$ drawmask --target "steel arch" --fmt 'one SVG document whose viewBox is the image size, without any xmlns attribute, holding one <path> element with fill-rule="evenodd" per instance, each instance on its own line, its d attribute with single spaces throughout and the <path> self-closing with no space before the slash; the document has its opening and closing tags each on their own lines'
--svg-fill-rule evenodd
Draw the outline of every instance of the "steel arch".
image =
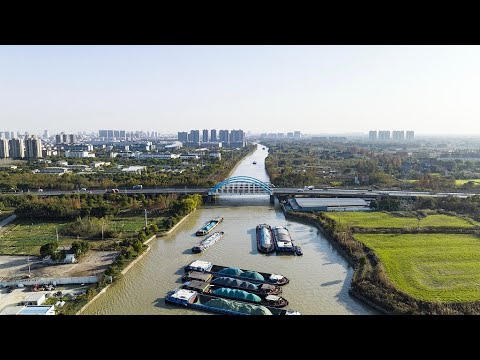
<svg viewBox="0 0 480 360">
<path fill-rule="evenodd" d="M 214 187 L 209 190 L 208 195 L 214 195 L 217 190 L 226 185 L 228 185 L 234 183 L 247 183 L 256 185 L 260 187 L 268 193 L 268 195 L 272 195 L 273 193 L 272 189 L 270 188 L 268 184 L 257 179 L 252 177 L 244 176 L 236 176 L 228 178 L 221 182 L 216 184 Z"/>
</svg>

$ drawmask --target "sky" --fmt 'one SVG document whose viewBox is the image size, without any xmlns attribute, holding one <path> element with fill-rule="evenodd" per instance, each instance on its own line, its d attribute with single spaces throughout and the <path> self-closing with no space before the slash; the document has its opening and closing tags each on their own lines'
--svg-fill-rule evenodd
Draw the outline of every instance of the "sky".
<svg viewBox="0 0 480 360">
<path fill-rule="evenodd" d="M 253 132 L 284 132 L 297 130 L 314 134 L 335 134 L 381 130 L 413 130 L 418 134 L 457 134 L 480 135 L 480 46 L 102 46 L 0 46 L 0 130 L 40 132 L 47 128 L 52 134 L 60 131 L 73 132 L 107 129 L 141 130 L 168 133 L 193 129 L 240 129 Z"/>
</svg>

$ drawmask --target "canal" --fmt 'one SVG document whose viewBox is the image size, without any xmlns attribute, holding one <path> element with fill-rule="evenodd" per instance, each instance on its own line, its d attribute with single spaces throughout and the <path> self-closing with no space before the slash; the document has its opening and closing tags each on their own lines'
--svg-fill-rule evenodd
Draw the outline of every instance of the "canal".
<svg viewBox="0 0 480 360">
<path fill-rule="evenodd" d="M 314 227 L 286 220 L 278 205 L 270 205 L 268 196 L 237 196 L 222 196 L 215 205 L 207 205 L 195 211 L 169 236 L 159 238 L 152 243 L 150 252 L 133 267 L 124 277 L 113 284 L 106 293 L 89 306 L 83 314 L 177 314 L 187 315 L 204 313 L 164 304 L 164 298 L 167 292 L 180 285 L 184 266 L 196 259 L 210 261 L 216 264 L 281 274 L 290 278 L 290 283 L 283 287 L 283 295 L 289 302 L 289 308 L 299 311 L 303 314 L 372 314 L 376 312 L 347 294 L 353 270 L 325 238 Z M 294 241 L 302 247 L 304 256 L 272 255 L 262 255 L 256 251 L 255 228 L 258 223 L 265 223 L 275 226 L 287 226 Z M 216 244 L 201 254 L 192 254 L 190 250 L 203 238 L 195 236 L 195 231 L 211 218 L 223 216 L 225 220 L 216 229 L 225 231 L 225 236 Z M 233 171 L 232 176 L 240 175 L 251 176 L 263 181 L 270 181 L 263 164 L 269 150 L 258 144 L 257 150 L 243 160 Z"/>
</svg>

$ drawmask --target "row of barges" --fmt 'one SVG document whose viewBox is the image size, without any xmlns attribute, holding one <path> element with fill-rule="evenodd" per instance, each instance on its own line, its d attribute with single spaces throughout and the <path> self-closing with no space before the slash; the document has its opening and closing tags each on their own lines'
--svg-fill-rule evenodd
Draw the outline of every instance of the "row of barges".
<svg viewBox="0 0 480 360">
<path fill-rule="evenodd" d="M 282 291 L 281 286 L 288 284 L 289 279 L 282 275 L 217 265 L 207 261 L 195 260 L 184 268 L 185 273 L 182 279 L 185 283 L 180 287 L 168 293 L 165 299 L 166 303 L 193 308 L 199 310 L 223 314 L 240 315 L 300 315 L 298 311 L 279 309 L 288 305 L 288 301 L 279 295 Z"/>
</svg>

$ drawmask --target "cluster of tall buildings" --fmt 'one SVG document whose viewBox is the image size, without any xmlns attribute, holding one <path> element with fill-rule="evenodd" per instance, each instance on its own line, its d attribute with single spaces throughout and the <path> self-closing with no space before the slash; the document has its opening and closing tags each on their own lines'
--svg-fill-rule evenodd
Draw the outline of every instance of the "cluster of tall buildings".
<svg viewBox="0 0 480 360">
<path fill-rule="evenodd" d="M 0 159 L 8 158 L 19 159 L 32 159 L 39 158 L 43 157 L 42 150 L 42 141 L 35 136 L 31 136 L 24 139 L 15 138 L 9 139 L 0 139 Z"/>
<path fill-rule="evenodd" d="M 77 141 L 77 136 L 74 134 L 66 134 L 62 132 L 61 134 L 57 134 L 55 137 L 55 140 L 56 144 L 75 144 Z"/>
<path fill-rule="evenodd" d="M 0 139 L 7 139 L 5 140 L 13 139 L 15 137 L 15 133 L 12 131 L 0 131 Z"/>
<path fill-rule="evenodd" d="M 287 138 L 288 139 L 297 139 L 301 138 L 301 134 L 302 135 L 300 131 L 292 131 L 294 132 L 280 133 L 264 133 L 260 134 L 260 138 L 277 139 L 283 139 Z"/>
<path fill-rule="evenodd" d="M 101 140 L 108 141 L 114 141 L 121 140 L 126 141 L 127 135 L 125 130 L 99 130 L 99 137 Z"/>
<path fill-rule="evenodd" d="M 188 146 L 194 146 L 194 147 L 207 144 L 216 144 L 220 146 L 241 147 L 245 146 L 245 134 L 243 130 L 220 130 L 212 129 L 209 131 L 208 129 L 204 129 L 200 134 L 200 130 L 190 130 L 190 132 L 182 131 L 178 133 L 178 141 L 179 141 Z"/>
<path fill-rule="evenodd" d="M 369 130 L 369 141 L 376 142 L 376 141 L 383 142 L 389 142 L 389 141 L 393 142 L 414 141 L 415 136 L 413 131 L 395 130 L 391 132 L 390 130 L 381 130 L 377 132 L 376 130 Z"/>
<path fill-rule="evenodd" d="M 99 130 L 98 133 L 99 140 L 104 141 L 126 141 L 136 139 L 155 139 L 159 137 L 160 133 L 156 131 L 137 131 L 115 130 Z"/>
</svg>

